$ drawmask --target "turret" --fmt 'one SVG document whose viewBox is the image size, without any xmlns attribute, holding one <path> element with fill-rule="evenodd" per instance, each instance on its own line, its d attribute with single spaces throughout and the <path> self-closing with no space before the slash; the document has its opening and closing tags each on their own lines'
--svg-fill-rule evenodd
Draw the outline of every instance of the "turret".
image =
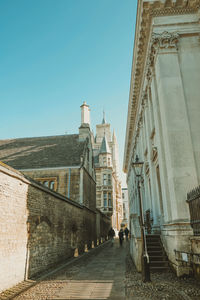
<svg viewBox="0 0 200 300">
<path fill-rule="evenodd" d="M 107 141 L 107 139 L 105 135 L 104 133 L 104 135 L 99 152 L 99 156 L 100 166 L 110 166 L 108 167 L 112 166 L 112 160 L 111 151 Z"/>
</svg>

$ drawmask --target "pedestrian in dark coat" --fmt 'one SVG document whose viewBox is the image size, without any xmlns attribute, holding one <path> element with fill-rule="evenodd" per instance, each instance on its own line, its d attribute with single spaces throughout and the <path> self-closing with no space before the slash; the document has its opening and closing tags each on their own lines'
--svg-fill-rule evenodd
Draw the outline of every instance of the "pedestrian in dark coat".
<svg viewBox="0 0 200 300">
<path fill-rule="evenodd" d="M 110 238 L 111 240 L 111 246 L 115 245 L 114 244 L 114 241 L 115 233 L 114 229 L 111 227 L 108 233 L 109 240 Z"/>
<path fill-rule="evenodd" d="M 126 241 L 128 241 L 128 239 L 129 231 L 127 227 L 126 227 L 124 231 L 126 237 Z"/>
<path fill-rule="evenodd" d="M 120 229 L 119 233 L 118 234 L 119 238 L 120 246 L 122 246 L 124 238 L 124 234 L 123 229 Z"/>
</svg>

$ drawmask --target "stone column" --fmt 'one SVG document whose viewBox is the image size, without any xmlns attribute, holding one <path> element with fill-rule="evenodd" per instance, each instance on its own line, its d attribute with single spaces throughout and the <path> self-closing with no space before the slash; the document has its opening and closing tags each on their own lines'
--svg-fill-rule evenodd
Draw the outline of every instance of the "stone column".
<svg viewBox="0 0 200 300">
<path fill-rule="evenodd" d="M 158 154 L 158 161 L 160 169 L 160 176 L 162 191 L 163 208 L 164 212 L 163 218 L 164 218 L 163 222 L 169 222 L 171 219 L 171 203 L 169 200 L 169 193 L 168 180 L 166 180 L 168 177 L 166 161 L 165 154 L 164 144 L 164 140 L 162 132 L 162 125 L 160 113 L 159 101 L 157 93 L 157 87 L 154 73 L 152 76 L 151 89 L 150 88 L 153 107 L 153 111 L 155 123 L 157 142 Z"/>
<path fill-rule="evenodd" d="M 151 118 L 150 107 L 151 103 L 150 102 L 149 96 L 148 94 L 146 99 L 145 118 L 145 125 L 147 141 L 147 145 L 149 162 L 149 171 L 151 190 L 151 194 L 150 196 L 153 200 L 151 204 L 152 204 L 153 223 L 155 228 L 155 231 L 159 230 L 158 228 L 159 226 L 158 221 L 158 217 L 160 214 L 160 210 L 158 201 L 157 197 L 155 181 L 154 167 L 154 163 L 153 163 L 151 158 L 152 146 L 151 133 L 153 129 L 153 121 Z"/>
<path fill-rule="evenodd" d="M 188 191 L 193 187 L 197 185 L 197 178 L 192 143 L 191 135 L 184 92 L 182 79 L 179 62 L 178 51 L 178 35 L 165 32 L 164 33 L 153 37 L 152 47 L 157 50 L 157 56 L 155 60 L 155 72 L 160 114 L 160 118 L 162 126 L 163 145 L 163 149 L 165 153 L 165 160 L 168 178 L 164 178 L 168 182 L 169 190 L 169 198 L 171 202 L 171 216 L 173 221 L 184 221 L 189 219 L 189 211 L 185 200 Z"/>
</svg>

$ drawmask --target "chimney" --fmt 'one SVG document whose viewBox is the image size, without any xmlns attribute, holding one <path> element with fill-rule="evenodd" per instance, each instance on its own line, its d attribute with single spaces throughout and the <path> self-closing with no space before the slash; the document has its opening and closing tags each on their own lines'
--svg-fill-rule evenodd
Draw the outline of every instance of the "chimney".
<svg viewBox="0 0 200 300">
<path fill-rule="evenodd" d="M 90 112 L 89 105 L 87 105 L 85 101 L 84 101 L 82 105 L 80 106 L 81 108 L 81 126 L 79 128 L 79 139 L 80 141 L 84 141 L 87 137 L 89 137 L 91 133 L 90 130 Z"/>
<path fill-rule="evenodd" d="M 81 127 L 84 124 L 88 124 L 90 128 L 90 112 L 89 105 L 87 105 L 85 101 L 84 101 L 82 105 L 80 106 L 81 108 Z"/>
</svg>

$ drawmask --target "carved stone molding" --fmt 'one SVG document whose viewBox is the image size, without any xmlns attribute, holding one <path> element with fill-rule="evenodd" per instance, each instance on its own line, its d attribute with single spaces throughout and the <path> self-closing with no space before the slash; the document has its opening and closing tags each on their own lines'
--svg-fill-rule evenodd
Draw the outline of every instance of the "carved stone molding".
<svg viewBox="0 0 200 300">
<path fill-rule="evenodd" d="M 137 120 L 138 106 L 140 102 L 140 92 L 142 85 L 144 73 L 146 77 L 149 86 L 154 70 L 155 59 L 158 49 L 168 49 L 170 48 L 177 49 L 178 43 L 178 37 L 177 33 L 171 34 L 165 32 L 160 35 L 154 35 L 151 41 L 150 50 L 147 63 L 146 58 L 148 54 L 148 43 L 151 32 L 151 27 L 152 19 L 156 16 L 182 15 L 183 14 L 193 14 L 197 13 L 200 7 L 200 0 L 169 0 L 145 1 L 138 1 L 138 21 L 136 25 L 136 33 L 134 51 L 133 64 L 131 78 L 131 84 L 129 102 L 128 117 L 126 138 L 125 145 L 124 168 L 125 172 L 127 170 L 129 158 L 132 152 L 132 148 L 134 144 L 133 140 L 137 129 Z"/>
<path fill-rule="evenodd" d="M 180 36 L 178 33 L 179 32 L 169 32 L 165 31 L 160 34 L 153 33 L 152 35 L 151 44 L 155 51 L 159 49 L 160 48 L 166 48 L 164 49 L 170 48 L 174 48 L 178 49 L 178 44 Z"/>
<path fill-rule="evenodd" d="M 147 67 L 146 76 L 148 84 L 149 85 L 151 81 L 154 70 L 155 60 L 159 49 L 166 49 L 173 48 L 177 50 L 178 50 L 178 44 L 180 36 L 178 33 L 179 32 L 174 32 L 170 33 L 170 32 L 165 31 L 160 34 L 154 33 L 152 34 L 151 43 L 150 49 L 147 62 Z"/>
</svg>

